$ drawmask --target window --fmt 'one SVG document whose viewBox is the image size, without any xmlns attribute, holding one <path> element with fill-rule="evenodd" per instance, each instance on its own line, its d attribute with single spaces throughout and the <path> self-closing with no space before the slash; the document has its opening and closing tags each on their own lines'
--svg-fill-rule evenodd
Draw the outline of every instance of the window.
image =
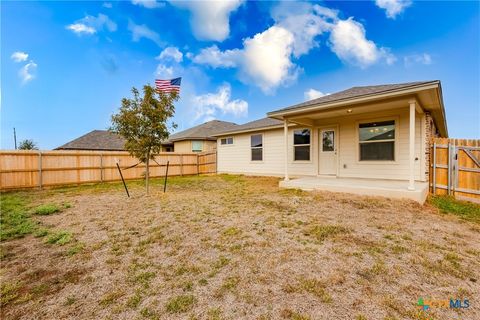
<svg viewBox="0 0 480 320">
<path fill-rule="evenodd" d="M 203 142 L 201 141 L 192 141 L 192 152 L 202 152 L 203 148 Z"/>
<path fill-rule="evenodd" d="M 324 152 L 335 151 L 334 140 L 335 131 L 331 130 L 327 130 L 329 131 L 323 131 L 322 134 L 322 151 Z"/>
<path fill-rule="evenodd" d="M 303 129 L 299 130 L 294 130 L 294 159 L 295 161 L 304 160 L 309 161 L 310 159 L 310 138 L 311 134 L 310 129 Z"/>
<path fill-rule="evenodd" d="M 359 159 L 361 161 L 394 161 L 395 147 L 395 120 L 359 124 L 359 148 L 360 152 Z"/>
<path fill-rule="evenodd" d="M 263 135 L 261 134 L 251 135 L 251 160 L 254 161 L 262 161 L 263 159 Z"/>
<path fill-rule="evenodd" d="M 221 141 L 221 145 L 232 145 L 233 143 L 233 137 L 229 137 L 227 138 L 222 138 Z"/>
</svg>

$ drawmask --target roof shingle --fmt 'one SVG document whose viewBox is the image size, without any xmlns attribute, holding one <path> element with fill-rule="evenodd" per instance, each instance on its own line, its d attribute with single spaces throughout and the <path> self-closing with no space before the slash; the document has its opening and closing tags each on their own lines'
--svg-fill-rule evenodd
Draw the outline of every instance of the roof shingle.
<svg viewBox="0 0 480 320">
<path fill-rule="evenodd" d="M 410 87 L 432 83 L 437 82 L 437 80 L 432 81 L 423 81 L 413 82 L 394 84 L 376 85 L 370 86 L 360 86 L 354 87 L 338 92 L 315 99 L 284 108 L 273 111 L 268 113 L 269 114 L 278 112 L 287 111 L 298 109 L 315 105 L 319 105 L 337 101 L 359 97 L 367 95 L 376 94 L 392 91 L 400 89 L 406 89 Z"/>
<path fill-rule="evenodd" d="M 124 145 L 125 143 L 125 139 L 119 135 L 105 130 L 94 130 L 59 147 L 55 150 L 93 150 L 116 151 L 121 151 L 125 150 Z"/>
<path fill-rule="evenodd" d="M 231 132 L 249 131 L 252 130 L 272 127 L 281 126 L 283 123 L 283 121 L 271 118 L 263 118 L 261 119 L 255 120 L 244 124 L 242 125 L 238 125 L 235 127 L 231 129 L 219 132 L 215 135 L 220 135 L 227 134 Z"/>
<path fill-rule="evenodd" d="M 170 136 L 168 141 L 172 142 L 176 141 L 185 140 L 197 139 L 206 140 L 217 140 L 213 137 L 216 133 L 228 130 L 234 129 L 239 126 L 235 123 L 217 120 L 212 120 L 183 131 L 173 134 Z"/>
</svg>

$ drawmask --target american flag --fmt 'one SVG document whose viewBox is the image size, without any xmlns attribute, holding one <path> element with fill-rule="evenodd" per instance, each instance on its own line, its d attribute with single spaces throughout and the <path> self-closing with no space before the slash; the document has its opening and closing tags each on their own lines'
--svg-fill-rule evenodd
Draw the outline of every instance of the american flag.
<svg viewBox="0 0 480 320">
<path fill-rule="evenodd" d="M 156 79 L 155 81 L 156 89 L 160 92 L 168 93 L 173 92 L 180 92 L 181 77 L 177 78 L 168 80 L 164 80 Z"/>
</svg>

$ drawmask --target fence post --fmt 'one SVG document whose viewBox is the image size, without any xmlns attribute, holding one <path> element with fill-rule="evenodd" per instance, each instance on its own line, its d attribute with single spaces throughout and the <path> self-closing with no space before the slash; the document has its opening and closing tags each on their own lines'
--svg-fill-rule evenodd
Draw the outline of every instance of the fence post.
<svg viewBox="0 0 480 320">
<path fill-rule="evenodd" d="M 432 187 L 432 192 L 434 196 L 436 193 L 436 152 L 437 150 L 436 146 L 436 142 L 434 142 L 433 145 L 433 161 L 432 168 L 433 166 L 432 178 L 433 182 Z"/>
<path fill-rule="evenodd" d="M 100 179 L 103 184 L 104 179 L 103 166 L 103 154 L 100 154 Z"/>
<path fill-rule="evenodd" d="M 200 156 L 201 155 L 197 154 L 197 175 L 199 175 L 199 162 Z"/>
<path fill-rule="evenodd" d="M 183 162 L 183 154 L 181 154 L 180 157 L 180 167 L 181 175 L 182 177 L 184 173 Z"/>
<path fill-rule="evenodd" d="M 451 191 L 450 192 L 451 174 L 451 147 L 450 142 L 448 142 L 447 147 L 447 194 L 450 195 Z"/>
<path fill-rule="evenodd" d="M 38 162 L 39 178 L 38 176 L 39 182 L 39 188 L 42 189 L 43 180 L 42 165 L 42 155 L 41 151 L 39 151 L 38 155 L 39 157 Z"/>
</svg>

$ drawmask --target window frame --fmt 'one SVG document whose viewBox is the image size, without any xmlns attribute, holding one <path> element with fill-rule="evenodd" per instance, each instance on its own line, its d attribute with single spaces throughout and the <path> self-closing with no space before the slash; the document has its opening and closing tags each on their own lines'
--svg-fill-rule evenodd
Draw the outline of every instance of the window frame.
<svg viewBox="0 0 480 320">
<path fill-rule="evenodd" d="M 312 162 L 312 154 L 313 136 L 312 132 L 313 132 L 312 128 L 306 127 L 302 127 L 300 128 L 293 128 L 292 131 L 292 151 L 293 149 L 292 155 L 293 163 L 308 163 Z M 310 143 L 308 144 L 295 144 L 295 131 L 302 131 L 304 130 L 309 130 L 310 134 Z M 308 146 L 309 146 L 309 159 L 307 160 L 296 160 L 295 157 L 295 147 L 301 147 Z"/>
<path fill-rule="evenodd" d="M 356 121 L 355 125 L 356 137 L 356 164 L 369 164 L 373 165 L 386 164 L 399 164 L 398 158 L 399 152 L 398 148 L 399 138 L 399 132 L 400 128 L 398 116 L 392 116 L 388 117 L 374 118 L 369 118 L 363 119 Z M 361 153 L 360 146 L 361 142 L 360 141 L 360 124 L 364 124 L 378 122 L 384 122 L 386 121 L 394 121 L 395 130 L 395 134 L 394 139 L 378 140 L 374 142 L 389 142 L 393 140 L 394 144 L 394 160 L 360 160 Z M 365 143 L 374 143 L 373 141 L 371 142 L 362 142 Z"/>
<path fill-rule="evenodd" d="M 250 162 L 253 163 L 263 163 L 264 159 L 264 133 L 254 133 L 249 135 L 250 137 Z M 257 135 L 261 136 L 262 142 L 262 146 L 260 147 L 252 147 L 251 142 L 252 136 L 257 136 Z M 252 150 L 255 149 L 261 149 L 262 151 L 262 159 L 260 160 L 253 160 L 252 157 L 253 159 Z"/>
<path fill-rule="evenodd" d="M 202 140 L 191 140 L 191 152 L 194 153 L 198 153 L 203 152 L 204 146 L 204 141 Z M 194 150 L 194 143 L 196 142 L 201 143 L 201 150 Z"/>
<path fill-rule="evenodd" d="M 234 144 L 234 137 L 232 136 L 228 136 L 226 137 L 220 138 L 220 146 L 230 146 Z M 222 142 L 222 140 L 225 140 L 226 142 L 224 145 Z M 231 143 L 228 143 L 228 140 L 231 139 Z"/>
</svg>

